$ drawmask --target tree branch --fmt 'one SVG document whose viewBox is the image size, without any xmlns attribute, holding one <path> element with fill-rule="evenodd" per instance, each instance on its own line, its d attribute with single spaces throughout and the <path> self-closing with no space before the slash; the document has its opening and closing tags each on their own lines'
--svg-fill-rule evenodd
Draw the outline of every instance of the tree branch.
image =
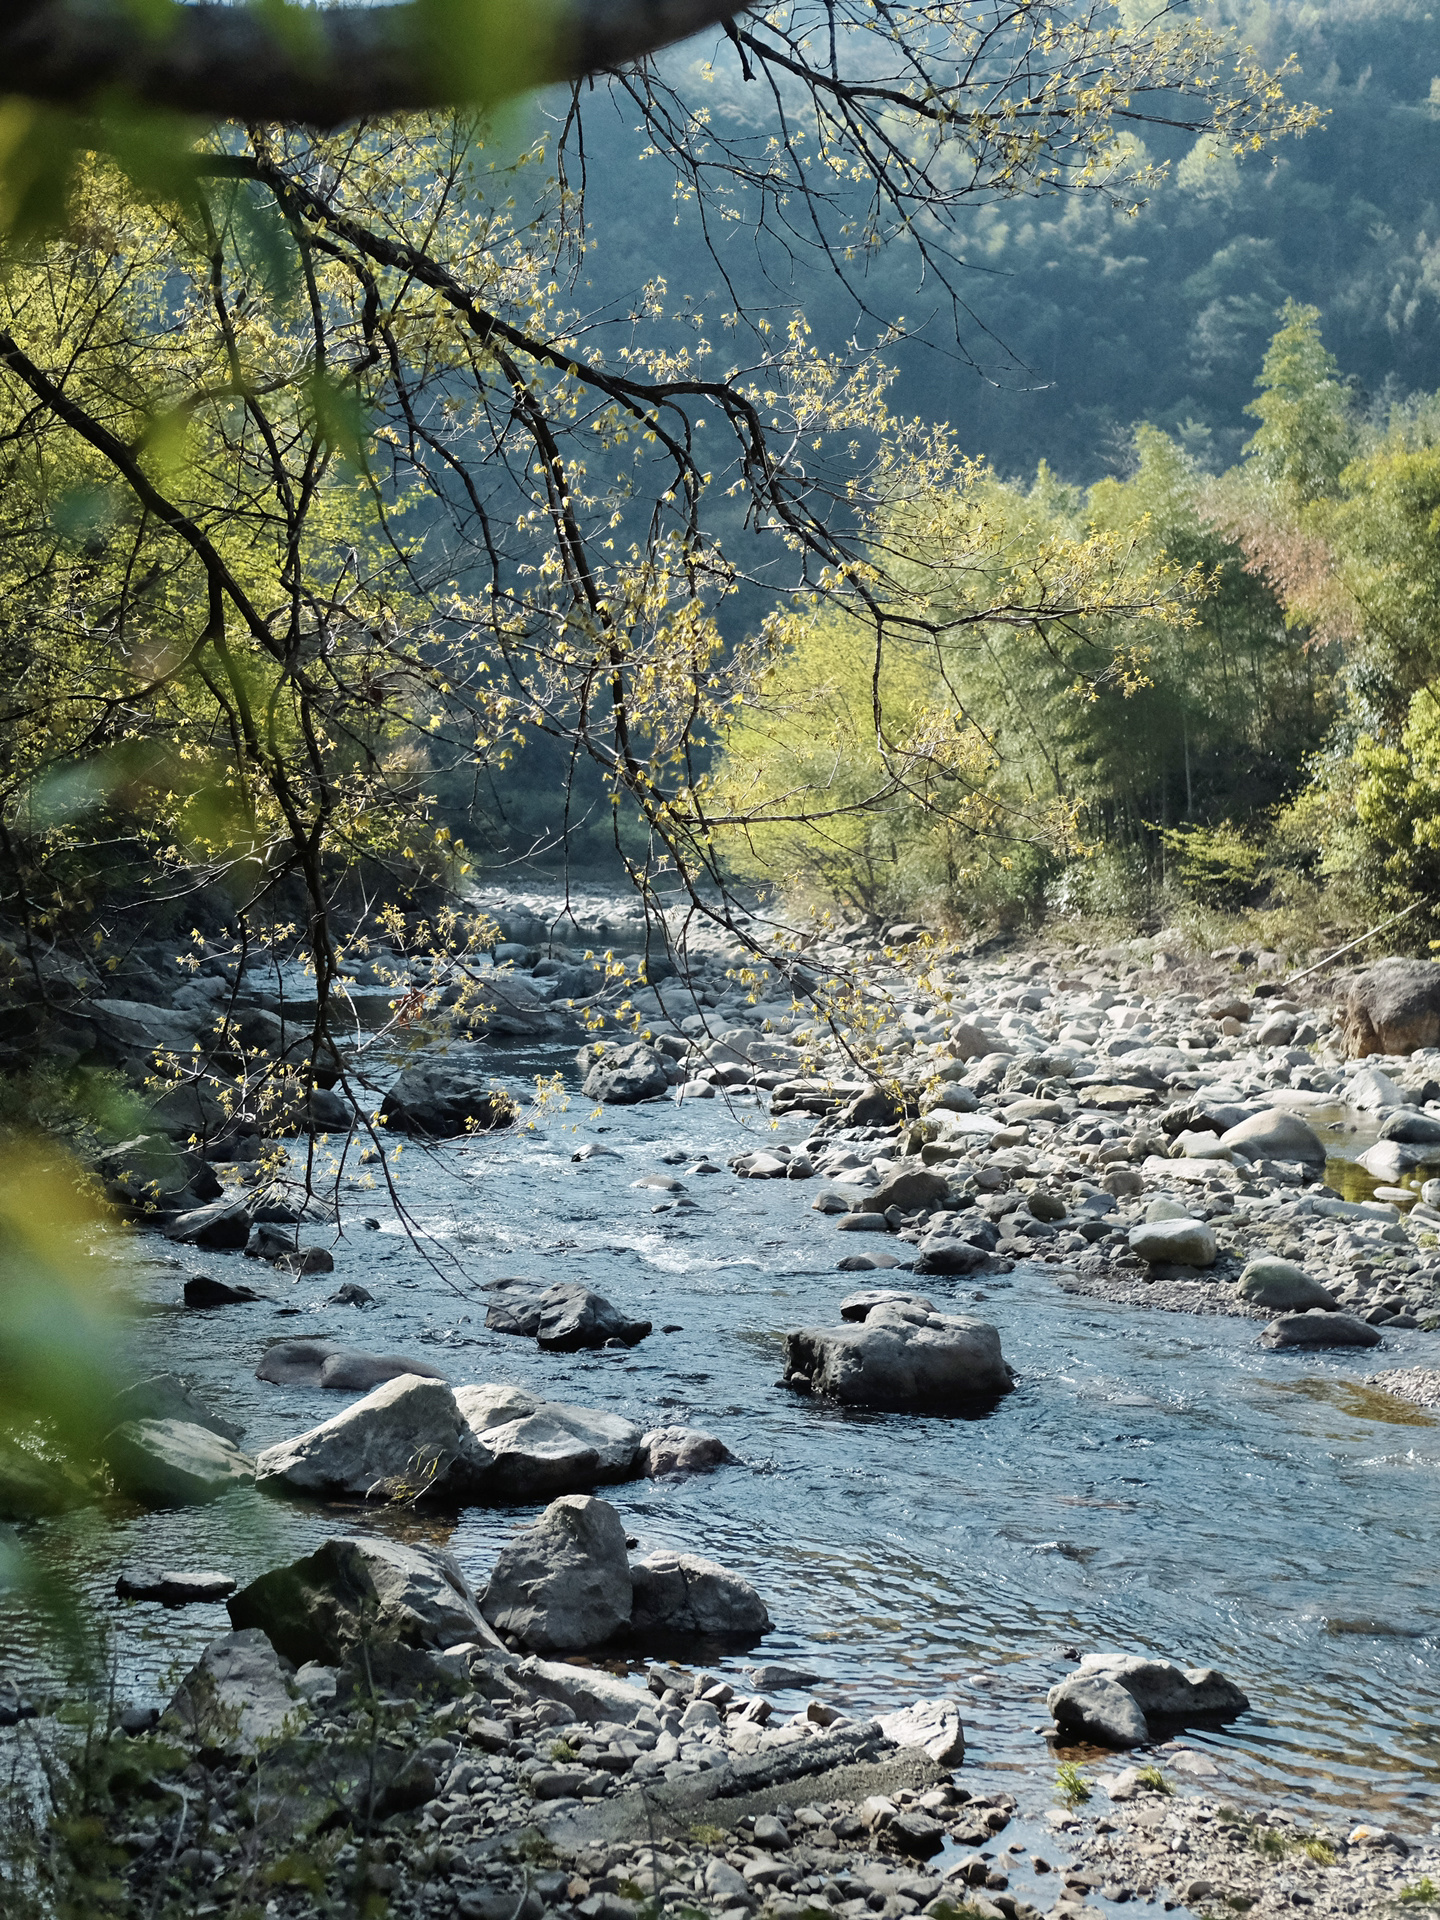
<svg viewBox="0 0 1440 1920">
<path fill-rule="evenodd" d="M 0 72 L 5 90 L 57 105 L 79 107 L 120 95 L 133 103 L 214 118 L 332 126 L 357 117 L 497 101 L 535 87 L 625 67 L 747 9 L 733 0 L 524 0 L 401 0 L 393 4 L 274 9 L 231 4 L 173 4 L 169 21 L 147 31 L 124 0 L 9 0 L 0 23 Z"/>
</svg>

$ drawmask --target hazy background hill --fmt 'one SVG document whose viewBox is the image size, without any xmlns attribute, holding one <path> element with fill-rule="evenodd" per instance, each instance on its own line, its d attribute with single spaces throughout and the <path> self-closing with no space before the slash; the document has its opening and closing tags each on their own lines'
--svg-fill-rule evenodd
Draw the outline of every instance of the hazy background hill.
<svg viewBox="0 0 1440 1920">
<path fill-rule="evenodd" d="M 1170 180 L 1134 219 L 1111 213 L 1100 200 L 1022 200 L 975 211 L 967 246 L 965 345 L 982 373 L 954 355 L 949 311 L 936 290 L 918 285 L 914 251 L 894 245 L 868 270 L 867 297 L 876 312 L 926 326 L 934 351 L 913 345 L 902 354 L 897 407 L 953 423 L 965 448 L 988 454 L 1004 474 L 1030 473 L 1042 457 L 1070 480 L 1087 481 L 1110 469 L 1141 418 L 1183 435 L 1217 469 L 1237 458 L 1258 363 L 1286 296 L 1321 308 L 1327 341 L 1343 367 L 1376 397 L 1440 385 L 1440 17 L 1417 0 L 1285 0 L 1269 7 L 1221 6 L 1268 66 L 1295 52 L 1302 68 L 1291 91 L 1326 110 L 1322 128 L 1271 156 L 1208 163 L 1186 134 L 1148 143 L 1152 157 L 1172 161 Z M 637 139 L 625 117 L 596 112 L 588 129 L 594 253 L 585 272 L 596 294 L 624 298 L 655 273 L 713 313 L 721 299 L 719 275 L 704 251 L 693 208 L 675 205 L 664 161 L 636 162 Z M 725 265 L 750 302 L 805 309 L 822 344 L 876 331 L 831 279 L 801 270 L 736 226 L 725 237 Z"/>
</svg>

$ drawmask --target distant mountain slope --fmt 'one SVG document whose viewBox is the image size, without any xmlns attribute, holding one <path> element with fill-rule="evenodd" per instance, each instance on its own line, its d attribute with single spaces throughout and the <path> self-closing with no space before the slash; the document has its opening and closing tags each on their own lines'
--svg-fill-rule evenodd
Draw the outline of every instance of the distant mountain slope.
<svg viewBox="0 0 1440 1920">
<path fill-rule="evenodd" d="M 1143 417 L 1173 430 L 1195 421 L 1191 442 L 1222 466 L 1233 460 L 1247 431 L 1243 410 L 1277 310 L 1287 295 L 1322 308 L 1327 341 L 1345 368 L 1375 396 L 1440 386 L 1440 14 L 1413 0 L 1292 0 L 1246 9 L 1227 1 L 1215 10 L 1233 20 L 1268 65 L 1295 51 L 1303 69 L 1292 90 L 1328 111 L 1323 128 L 1269 156 L 1207 163 L 1182 134 L 1169 154 L 1171 179 L 1133 220 L 1110 213 L 1099 199 L 1014 202 L 977 211 L 970 230 L 966 343 L 987 377 L 943 353 L 908 347 L 895 400 L 900 409 L 952 420 L 969 450 L 987 452 L 1004 473 L 1030 472 L 1042 457 L 1074 481 L 1103 473 L 1130 426 Z M 623 122 L 597 123 L 590 132 L 591 219 L 599 247 L 586 271 L 596 293 L 632 291 L 652 274 L 665 274 L 671 294 L 716 307 L 720 277 L 702 249 L 692 208 L 672 206 L 663 162 L 635 163 L 636 138 Z M 725 236 L 725 264 L 750 301 L 804 305 L 822 344 L 875 331 L 834 283 L 757 251 L 750 233 L 734 227 Z M 866 288 L 873 309 L 917 324 L 933 313 L 928 334 L 943 348 L 949 314 L 932 291 L 916 285 L 913 251 L 896 245 L 871 267 Z"/>
</svg>

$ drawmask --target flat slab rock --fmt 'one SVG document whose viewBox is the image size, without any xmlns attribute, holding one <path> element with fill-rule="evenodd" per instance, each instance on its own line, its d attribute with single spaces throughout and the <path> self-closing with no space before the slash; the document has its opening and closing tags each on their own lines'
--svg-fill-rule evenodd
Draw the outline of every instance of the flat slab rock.
<svg viewBox="0 0 1440 1920">
<path fill-rule="evenodd" d="M 1283 1314 L 1271 1322 L 1260 1335 L 1260 1344 L 1271 1349 L 1369 1348 L 1381 1344 L 1381 1330 L 1347 1313 L 1314 1309 L 1303 1312 Z"/>
<path fill-rule="evenodd" d="M 121 1598 L 156 1601 L 171 1607 L 222 1601 L 235 1591 L 238 1583 L 232 1576 L 213 1571 L 166 1571 L 137 1567 L 123 1571 L 116 1581 L 115 1593 Z"/>
</svg>

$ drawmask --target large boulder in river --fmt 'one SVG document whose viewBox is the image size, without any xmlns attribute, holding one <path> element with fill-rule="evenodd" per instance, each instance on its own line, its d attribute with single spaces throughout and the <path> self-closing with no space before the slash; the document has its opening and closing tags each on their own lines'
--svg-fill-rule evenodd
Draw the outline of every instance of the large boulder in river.
<svg viewBox="0 0 1440 1920">
<path fill-rule="evenodd" d="M 747 1581 L 707 1558 L 662 1550 L 631 1562 L 633 1598 L 630 1626 L 637 1633 L 671 1634 L 726 1639 L 753 1639 L 771 1630 L 770 1616 L 756 1589 Z"/>
<path fill-rule="evenodd" d="M 1049 1690 L 1047 1706 L 1060 1730 L 1117 1747 L 1135 1746 L 1178 1726 L 1232 1719 L 1249 1708 L 1249 1701 L 1240 1689 L 1213 1669 L 1182 1669 L 1170 1662 L 1141 1656 L 1089 1655 L 1082 1662 L 1079 1671 Z"/>
<path fill-rule="evenodd" d="M 1240 1151 L 1252 1159 L 1265 1159 L 1322 1166 L 1327 1156 L 1325 1146 L 1313 1129 L 1297 1115 L 1278 1109 L 1266 1109 L 1230 1128 L 1220 1136 L 1220 1144 L 1227 1149 Z"/>
<path fill-rule="evenodd" d="M 498 1296 L 487 1312 L 486 1325 L 492 1330 L 534 1338 L 543 1349 L 563 1352 L 602 1347 L 612 1342 L 633 1346 L 650 1333 L 652 1322 L 630 1320 L 602 1296 L 577 1283 L 546 1284 L 520 1278 L 488 1283 L 484 1290 Z"/>
<path fill-rule="evenodd" d="M 1440 1045 L 1440 963 L 1389 957 L 1350 978 L 1339 1014 L 1341 1035 L 1346 1052 L 1353 1058 L 1377 1054 L 1406 1054 Z"/>
<path fill-rule="evenodd" d="M 208 1250 L 221 1251 L 243 1250 L 249 1239 L 252 1222 L 245 1199 L 229 1196 L 181 1213 L 169 1221 L 164 1230 L 167 1239 Z"/>
<path fill-rule="evenodd" d="M 537 1651 L 582 1651 L 610 1640 L 629 1622 L 632 1606 L 632 1581 L 623 1525 L 615 1509 L 602 1499 L 569 1495 L 553 1502 L 538 1519 L 514 1533 L 501 1550 L 480 1606 L 484 1616 L 496 1630 Z"/>
<path fill-rule="evenodd" d="M 1303 1311 L 1316 1307 L 1338 1312 L 1340 1304 L 1327 1289 L 1296 1264 L 1276 1257 L 1263 1257 L 1249 1263 L 1240 1276 L 1239 1289 L 1241 1297 L 1254 1305 L 1278 1312 Z"/>
<path fill-rule="evenodd" d="M 643 1042 L 639 1041 L 613 1048 L 607 1048 L 588 1070 L 583 1085 L 584 1096 L 609 1104 L 632 1104 L 664 1094 L 670 1084 L 666 1061 L 658 1052 Z"/>
<path fill-rule="evenodd" d="M 1379 1138 L 1411 1145 L 1440 1146 L 1440 1116 L 1411 1108 L 1403 1107 L 1390 1113 L 1380 1127 Z"/>
<path fill-rule="evenodd" d="M 118 1491 L 151 1506 L 169 1506 L 206 1503 L 255 1480 L 257 1463 L 225 1438 L 207 1428 L 176 1419 L 125 1421 L 105 1437 L 102 1450 Z"/>
<path fill-rule="evenodd" d="M 1129 1238 L 1130 1250 L 1151 1264 L 1169 1263 L 1200 1269 L 1214 1266 L 1218 1256 L 1218 1243 L 1214 1232 L 1207 1223 L 1191 1218 L 1171 1218 L 1144 1222 L 1131 1231 Z"/>
<path fill-rule="evenodd" d="M 317 1427 L 262 1451 L 255 1466 L 260 1487 L 320 1497 L 392 1497 L 403 1491 L 412 1494 L 437 1487 L 461 1452 L 469 1430 L 451 1389 L 441 1381 L 408 1374 L 393 1378 Z"/>
<path fill-rule="evenodd" d="M 1379 1183 L 1392 1185 L 1419 1168 L 1440 1165 L 1440 1143 L 1414 1143 L 1391 1139 L 1380 1139 L 1358 1157 L 1358 1163 Z"/>
<path fill-rule="evenodd" d="M 474 1385 L 457 1388 L 455 1397 L 475 1445 L 451 1473 L 451 1483 L 462 1477 L 466 1494 L 478 1499 L 547 1499 L 630 1477 L 637 1472 L 642 1439 L 639 1427 L 620 1416 L 542 1399 L 517 1388 L 501 1385 Z"/>
<path fill-rule="evenodd" d="M 700 1430 L 678 1425 L 648 1431 L 642 1437 L 636 1465 L 641 1476 L 656 1478 L 707 1473 L 733 1461 L 734 1456 L 718 1437 Z"/>
<path fill-rule="evenodd" d="M 1347 1313 L 1320 1309 L 1282 1314 L 1266 1327 L 1260 1337 L 1260 1344 L 1271 1349 L 1309 1349 L 1376 1346 L 1382 1341 L 1379 1330 Z"/>
<path fill-rule="evenodd" d="M 786 1335 L 785 1385 L 856 1406 L 963 1413 L 985 1405 L 1011 1390 L 1015 1377 L 1002 1356 L 997 1329 L 975 1318 L 929 1313 L 908 1305 L 885 1305 L 873 1310 L 862 1324 L 825 1329 L 805 1329 Z"/>
<path fill-rule="evenodd" d="M 496 1640 L 481 1614 L 478 1602 L 453 1556 L 442 1551 L 371 1536 L 331 1538 L 311 1555 L 260 1576 L 226 1602 L 236 1628 L 261 1628 L 281 1654 L 294 1662 L 344 1663 L 363 1644 L 439 1650 L 468 1641 L 494 1645 Z"/>
<path fill-rule="evenodd" d="M 390 1130 L 440 1139 L 456 1137 L 474 1131 L 493 1131 L 511 1125 L 516 1109 L 510 1096 L 487 1085 L 484 1070 L 452 1057 L 407 1068 L 392 1085 L 381 1104 L 381 1114 Z"/>
<path fill-rule="evenodd" d="M 921 1276 L 964 1276 L 989 1268 L 992 1264 L 990 1252 L 972 1239 L 953 1235 L 931 1233 L 918 1242 L 914 1271 Z"/>
<path fill-rule="evenodd" d="M 1124 1749 L 1143 1744 L 1151 1737 L 1146 1719 L 1133 1697 L 1113 1680 L 1100 1675 L 1084 1674 L 1072 1676 L 1049 1690 L 1046 1703 L 1059 1731 L 1105 1745 Z"/>
</svg>

